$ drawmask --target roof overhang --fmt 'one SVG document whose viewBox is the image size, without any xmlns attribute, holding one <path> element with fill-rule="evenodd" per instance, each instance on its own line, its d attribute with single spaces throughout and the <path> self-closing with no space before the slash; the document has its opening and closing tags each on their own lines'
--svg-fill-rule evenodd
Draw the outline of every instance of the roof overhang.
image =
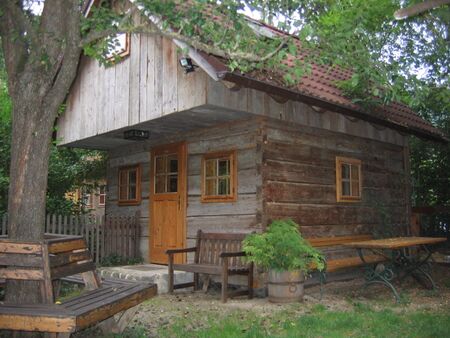
<svg viewBox="0 0 450 338">
<path fill-rule="evenodd" d="M 409 126 L 403 125 L 376 115 L 365 112 L 361 110 L 352 109 L 346 106 L 331 102 L 306 94 L 293 90 L 271 84 L 243 75 L 228 71 L 219 71 L 216 76 L 221 80 L 235 83 L 240 86 L 250 88 L 288 99 L 289 100 L 298 101 L 342 114 L 348 116 L 356 118 L 397 130 L 401 132 L 414 135 L 427 140 L 443 143 L 448 143 L 449 139 L 444 136 L 427 132 L 427 131 Z"/>
</svg>

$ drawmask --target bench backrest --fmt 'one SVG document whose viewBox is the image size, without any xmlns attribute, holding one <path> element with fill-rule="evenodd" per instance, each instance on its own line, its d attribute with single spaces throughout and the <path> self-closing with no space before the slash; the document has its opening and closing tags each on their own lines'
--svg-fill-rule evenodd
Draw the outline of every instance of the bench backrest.
<svg viewBox="0 0 450 338">
<path fill-rule="evenodd" d="M 29 280 L 40 281 L 42 286 L 41 290 L 43 302 L 53 303 L 54 299 L 53 280 L 81 273 L 87 288 L 92 289 L 96 288 L 100 286 L 100 281 L 95 272 L 95 266 L 83 236 L 56 236 L 48 235 L 44 241 L 40 242 L 25 242 L 6 239 L 0 239 L 0 278 L 7 280 Z"/>
<path fill-rule="evenodd" d="M 195 262 L 201 264 L 212 264 L 217 265 L 221 264 L 221 259 L 220 254 L 223 252 L 242 252 L 242 240 L 248 235 L 245 233 L 218 233 L 204 232 L 199 230 L 197 234 L 197 250 L 195 254 Z M 234 257 L 229 260 L 230 267 L 234 267 L 245 266 L 240 257 Z"/>
<path fill-rule="evenodd" d="M 40 280 L 49 279 L 53 280 L 81 273 L 95 270 L 95 266 L 85 241 L 83 237 L 77 236 L 71 236 L 59 237 L 53 236 L 41 242 L 21 242 L 13 240 L 4 239 L 0 240 L 0 274 L 0 278 L 6 279 L 27 280 Z"/>
</svg>

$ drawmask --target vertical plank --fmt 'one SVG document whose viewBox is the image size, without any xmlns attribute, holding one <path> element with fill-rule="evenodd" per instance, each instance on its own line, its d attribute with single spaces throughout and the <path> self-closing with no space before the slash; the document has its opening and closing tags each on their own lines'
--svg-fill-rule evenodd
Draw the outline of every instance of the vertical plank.
<svg viewBox="0 0 450 338">
<path fill-rule="evenodd" d="M 139 247 L 138 243 L 140 236 L 140 218 L 141 214 L 138 210 L 135 214 L 135 221 L 133 222 L 134 226 L 134 238 L 132 238 L 132 242 L 134 245 L 133 257 L 136 258 L 140 257 L 139 256 Z"/>
<path fill-rule="evenodd" d="M 106 217 L 107 216 L 102 216 L 102 221 L 100 231 L 101 229 L 101 255 L 99 263 L 105 256 L 105 251 L 106 253 L 105 247 L 106 243 L 105 238 Z"/>
<path fill-rule="evenodd" d="M 169 39 L 163 38 L 162 44 L 164 56 L 163 57 L 162 77 L 158 80 L 162 82 L 163 89 L 162 96 L 163 114 L 167 114 L 176 111 L 178 106 L 177 99 L 177 70 L 178 66 L 177 57 L 177 53 L 176 48 L 173 42 Z"/>
<path fill-rule="evenodd" d="M 128 125 L 129 92 L 129 77 L 130 59 L 126 58 L 119 63 L 114 66 L 115 70 L 115 74 L 114 85 L 115 88 L 114 93 L 114 113 L 113 128 L 109 130 L 118 129 L 124 127 Z"/>
<path fill-rule="evenodd" d="M 62 228 L 62 215 L 58 215 L 57 222 L 57 233 L 60 234 L 61 234 Z"/>
<path fill-rule="evenodd" d="M 68 219 L 67 215 L 64 215 L 63 219 L 62 234 L 66 235 L 68 230 Z"/>
<path fill-rule="evenodd" d="M 94 252 L 95 248 L 95 228 L 96 224 L 93 222 L 91 222 L 90 227 L 90 251 L 91 253 Z"/>
<path fill-rule="evenodd" d="M 129 234 L 130 227 L 133 222 L 133 217 L 126 223 L 125 228 L 124 236 L 125 242 L 125 247 L 124 249 L 125 255 L 124 255 L 127 259 L 132 257 L 131 256 L 129 250 L 129 245 L 130 237 L 129 239 L 130 232 Z"/>
<path fill-rule="evenodd" d="M 124 224 L 128 221 L 128 217 L 124 217 L 124 219 L 119 224 L 118 236 L 119 246 L 119 255 L 124 256 L 125 256 L 124 253 L 124 238 L 123 234 Z"/>
<path fill-rule="evenodd" d="M 101 216 L 98 216 L 95 229 L 95 238 L 96 242 L 95 249 L 95 262 L 98 263 L 100 262 L 100 228 L 101 220 L 100 222 Z"/>
<path fill-rule="evenodd" d="M 139 48 L 140 50 L 140 35 L 136 34 L 132 34 L 130 39 L 131 47 L 132 52 L 129 57 L 130 61 L 129 82 L 129 119 L 128 124 L 132 125 L 136 124 L 140 122 L 140 101 L 139 97 L 140 77 L 140 58 L 141 54 Z"/>
<path fill-rule="evenodd" d="M 153 42 L 153 40 L 148 40 L 152 37 L 141 34 L 138 35 L 139 39 L 139 53 L 140 51 L 139 65 L 140 69 L 139 70 L 140 77 L 139 78 L 139 103 L 140 107 L 139 116 L 139 123 L 145 120 L 148 108 L 147 103 L 147 97 L 150 93 L 147 93 L 147 86 L 149 81 L 153 82 L 148 79 L 148 46 L 149 42 Z M 150 84 L 153 85 L 153 83 Z"/>
<path fill-rule="evenodd" d="M 74 225 L 74 235 L 80 235 L 79 222 L 80 220 L 78 215 L 76 218 L 75 216 Z"/>
<path fill-rule="evenodd" d="M 73 235 L 77 235 L 75 233 L 75 217 L 76 216 L 72 215 L 71 214 L 69 222 L 70 226 L 69 234 Z"/>
<path fill-rule="evenodd" d="M 43 268 L 44 279 L 41 283 L 42 292 L 43 298 L 43 302 L 47 304 L 53 304 L 54 300 L 53 289 L 52 278 L 51 280 L 50 262 L 48 248 L 48 244 L 43 244 L 41 243 L 42 250 Z"/>
<path fill-rule="evenodd" d="M 47 214 L 46 217 L 45 234 L 46 233 L 50 232 L 51 216 L 50 214 Z"/>
<path fill-rule="evenodd" d="M 57 218 L 56 214 L 53 214 L 52 217 L 52 222 L 51 233 L 54 233 L 52 234 L 56 233 L 56 228 Z"/>
<path fill-rule="evenodd" d="M 161 116 L 163 110 L 162 106 L 163 88 L 163 58 L 163 38 L 158 35 L 153 37 L 154 41 L 153 50 L 149 49 L 149 53 L 153 51 L 153 55 L 149 57 L 153 59 L 153 69 L 151 69 L 149 64 L 149 76 L 151 71 L 154 74 L 153 77 L 154 84 L 153 87 L 148 87 L 148 93 L 151 89 L 151 99 L 149 103 L 151 103 L 146 105 L 147 109 L 153 107 L 152 111 L 151 118 L 155 118 Z"/>
</svg>

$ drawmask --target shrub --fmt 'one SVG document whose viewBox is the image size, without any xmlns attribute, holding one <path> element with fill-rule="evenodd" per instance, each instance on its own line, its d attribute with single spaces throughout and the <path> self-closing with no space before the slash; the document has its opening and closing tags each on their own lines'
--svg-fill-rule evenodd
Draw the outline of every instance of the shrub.
<svg viewBox="0 0 450 338">
<path fill-rule="evenodd" d="M 291 220 L 278 220 L 271 223 L 266 232 L 259 234 L 251 234 L 246 237 L 243 242 L 243 249 L 247 255 L 247 260 L 252 262 L 265 269 L 271 269 L 279 271 L 285 271 L 300 270 L 306 273 L 313 269 L 323 270 L 324 266 L 324 260 L 323 255 L 309 244 L 301 235 L 298 229 L 298 224 Z"/>
</svg>

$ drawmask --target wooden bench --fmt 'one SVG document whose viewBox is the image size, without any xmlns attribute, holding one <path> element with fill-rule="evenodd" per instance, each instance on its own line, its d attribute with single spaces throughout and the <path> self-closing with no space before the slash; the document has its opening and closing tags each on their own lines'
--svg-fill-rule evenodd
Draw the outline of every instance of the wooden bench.
<svg viewBox="0 0 450 338">
<path fill-rule="evenodd" d="M 242 241 L 248 234 L 238 233 L 209 233 L 199 230 L 197 234 L 196 246 L 191 248 L 167 250 L 168 257 L 169 293 L 173 293 L 173 290 L 188 287 L 194 287 L 194 291 L 199 289 L 199 274 L 217 275 L 221 276 L 222 285 L 221 296 L 221 300 L 225 303 L 228 297 L 233 297 L 248 294 L 249 299 L 253 297 L 253 263 L 245 263 L 241 258 L 246 255 L 242 250 Z M 231 275 L 247 275 L 248 283 L 248 289 L 243 291 L 228 292 L 228 277 Z M 174 285 L 174 270 L 178 270 L 195 273 L 193 282 Z M 184 254 L 189 252 L 195 253 L 194 262 L 185 264 L 174 264 L 174 254 Z"/>
<path fill-rule="evenodd" d="M 68 337 L 72 333 L 88 327 L 102 321 L 103 328 L 117 332 L 122 330 L 134 314 L 136 310 L 135 306 L 157 294 L 157 288 L 154 284 L 111 279 L 102 281 L 98 276 L 90 253 L 83 238 L 78 236 L 49 236 L 43 242 L 20 242 L 6 239 L 0 240 L 0 278 L 7 280 L 19 280 L 38 281 L 41 287 L 42 304 L 18 304 L 0 303 L 0 330 L 36 331 L 48 332 L 53 336 Z M 81 277 L 72 277 L 73 281 L 83 281 L 86 291 L 60 303 L 55 303 L 58 291 L 57 280 L 66 278 L 81 273 Z M 113 315 L 121 313 L 121 318 L 115 322 Z"/>
<path fill-rule="evenodd" d="M 344 244 L 357 241 L 364 241 L 373 239 L 372 235 L 365 234 L 363 235 L 341 236 L 316 238 L 306 238 L 312 246 L 320 250 L 335 249 L 342 249 Z M 320 273 L 320 277 L 321 287 L 326 281 L 326 273 L 335 272 L 339 270 L 347 269 L 365 265 L 365 263 L 361 260 L 359 256 L 353 256 L 349 257 L 338 258 L 330 257 L 326 257 L 326 266 L 324 271 Z M 367 263 L 372 264 L 377 264 L 387 260 L 384 256 L 371 254 L 371 255 L 363 256 Z"/>
</svg>

